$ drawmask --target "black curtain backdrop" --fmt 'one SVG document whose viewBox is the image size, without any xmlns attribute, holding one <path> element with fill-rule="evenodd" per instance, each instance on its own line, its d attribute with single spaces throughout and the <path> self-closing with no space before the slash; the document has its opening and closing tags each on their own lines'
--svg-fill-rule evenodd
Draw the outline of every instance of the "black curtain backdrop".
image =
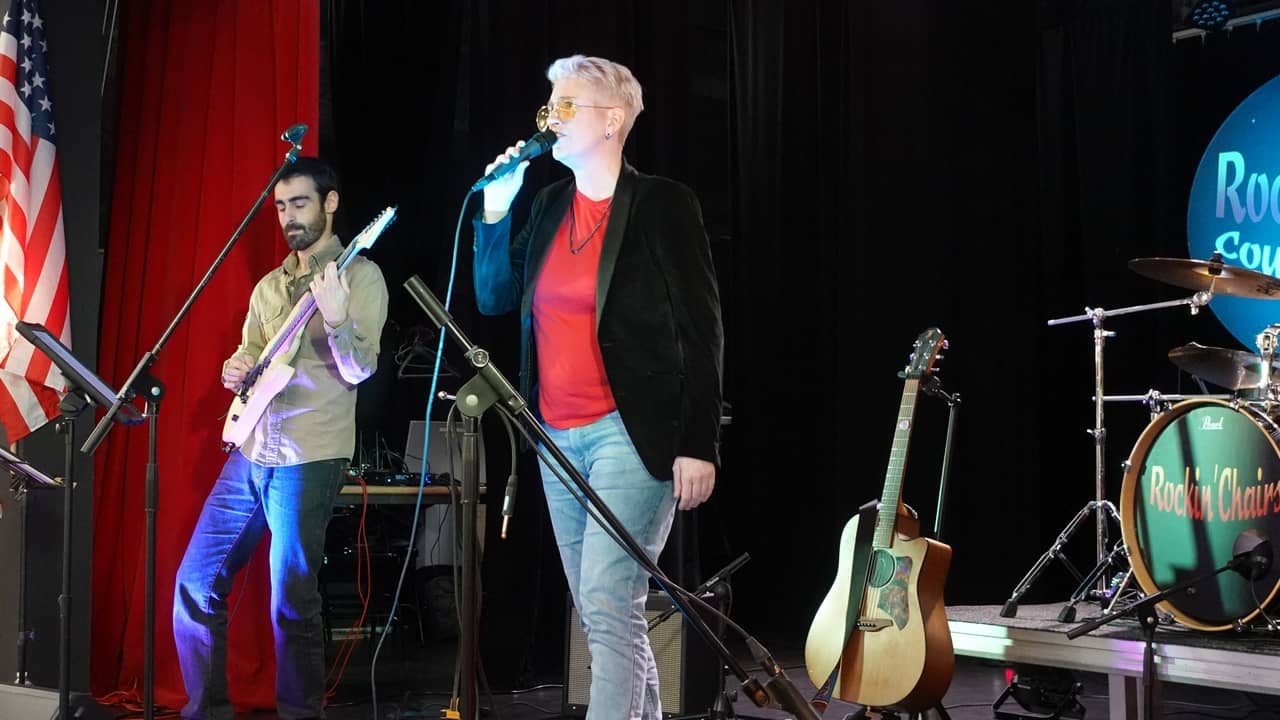
<svg viewBox="0 0 1280 720">
<path fill-rule="evenodd" d="M 533 133 L 533 113 L 549 92 L 543 73 L 550 60 L 581 51 L 629 64 L 645 88 L 646 104 L 626 152 L 637 168 L 682 180 L 701 197 L 721 285 L 727 334 L 725 396 L 733 406 L 717 493 L 681 536 L 697 563 L 678 563 L 689 586 L 746 551 L 753 559 L 734 576 L 734 618 L 761 637 L 797 649 L 835 573 L 838 534 L 860 504 L 880 493 L 911 343 L 924 328 L 937 325 L 951 341 L 939 365 L 946 390 L 960 394 L 943 539 L 955 550 L 946 596 L 950 604 L 1000 603 L 1067 522 L 1094 496 L 1092 332 L 1088 323 L 1049 328 L 1045 321 L 1094 307 L 1117 308 L 1190 295 L 1130 272 L 1128 259 L 1152 256 L 1186 257 L 1185 198 L 1202 149 L 1235 104 L 1280 70 L 1274 26 L 1173 44 L 1167 5 L 1132 0 L 1019 3 L 673 1 L 597 3 L 569 0 L 520 3 L 329 0 L 325 5 L 322 149 L 343 171 L 347 236 L 387 203 L 400 203 L 400 221 L 370 254 L 386 273 L 393 299 L 381 370 L 361 394 L 361 426 L 396 448 L 426 406 L 426 380 L 397 378 L 393 356 L 429 326 L 399 286 L 414 273 L 444 297 L 458 216 L 470 184 L 502 148 Z M 485 554 L 482 653 L 494 689 L 562 669 L 565 586 L 547 525 L 535 468 L 525 457 L 512 540 L 497 540 L 497 503 L 491 503 Z M 1194 392 L 1164 354 L 1185 342 L 1236 346 L 1212 314 L 1166 310 L 1107 320 L 1106 393 Z M 927 529 L 934 525 L 947 407 L 935 399 L 919 403 L 904 493 Z M 515 318 L 483 318 L 474 311 L 469 264 L 470 232 L 464 224 L 452 309 L 461 326 L 510 375 L 516 368 Z M 1123 462 L 1150 417 L 1140 404 L 1107 405 L 1107 496 L 1119 501 Z M 1076 581 L 1055 564 L 1023 602 L 1065 600 Z M 500 493 L 507 463 L 504 432 L 488 426 L 490 493 Z M 554 162 L 535 161 L 515 213 L 524 214 L 534 189 L 564 173 Z M 1068 544 L 1069 557 L 1084 570 L 1093 564 L 1092 522 Z M 447 363 L 466 368 L 450 344 Z"/>
</svg>

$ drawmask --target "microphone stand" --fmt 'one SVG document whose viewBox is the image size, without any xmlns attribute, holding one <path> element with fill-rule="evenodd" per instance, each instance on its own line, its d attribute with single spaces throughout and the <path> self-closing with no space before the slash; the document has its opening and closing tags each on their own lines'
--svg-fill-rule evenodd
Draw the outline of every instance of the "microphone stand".
<svg viewBox="0 0 1280 720">
<path fill-rule="evenodd" d="M 662 585 L 686 620 L 742 683 L 742 689 L 756 706 L 765 707 L 772 699 L 777 706 L 794 714 L 797 720 L 820 720 L 816 710 L 805 701 L 783 670 L 754 638 L 748 636 L 747 643 L 754 657 L 770 678 L 764 685 L 752 677 L 715 634 L 698 612 L 692 612 L 686 605 L 687 599 L 673 590 L 661 571 L 554 442 L 529 409 L 526 402 L 502 373 L 493 366 L 487 351 L 473 344 L 459 328 L 440 302 L 417 276 L 413 275 L 403 285 L 436 326 L 454 336 L 477 374 L 457 391 L 457 407 L 466 416 L 478 418 L 490 407 L 498 403 L 534 435 L 565 471 L 578 492 L 589 501 L 603 520 L 622 542 L 629 555 Z M 461 654 L 464 691 L 460 700 L 461 720 L 477 720 L 474 686 L 474 648 L 463 648 Z M 474 589 L 474 582 L 463 577 L 463 621 L 474 621 L 474 597 L 467 592 Z M 463 645 L 473 645 L 475 636 L 474 629 L 463 627 L 461 633 Z M 464 573 L 474 571 L 464 558 Z M 464 498 L 475 489 L 467 490 L 464 484 Z"/>
<path fill-rule="evenodd" d="M 1265 571 L 1262 561 L 1248 553 L 1236 555 L 1231 561 L 1211 571 L 1188 578 L 1158 592 L 1146 596 L 1120 609 L 1100 616 L 1071 629 L 1066 633 L 1068 638 L 1073 640 L 1123 616 L 1129 615 L 1138 620 L 1143 632 L 1144 646 L 1142 676 L 1143 696 L 1142 717 L 1146 719 L 1154 718 L 1153 712 L 1159 703 L 1156 681 L 1156 673 L 1153 644 L 1155 631 L 1159 622 L 1156 604 L 1169 596 L 1203 582 L 1229 570 L 1235 570 L 1244 574 L 1247 581 L 1254 582 L 1255 578 L 1251 576 L 1250 569 L 1260 578 Z M 1264 563 L 1269 566 L 1269 556 Z"/>
<path fill-rule="evenodd" d="M 717 583 L 726 582 L 731 574 L 736 571 L 750 559 L 749 553 L 744 553 L 699 585 L 692 593 L 696 596 L 701 597 L 705 594 L 710 594 L 714 596 L 712 589 Z M 650 632 L 656 627 L 671 617 L 677 610 L 675 606 L 670 606 L 647 623 L 647 628 Z"/>
<path fill-rule="evenodd" d="M 63 533 L 61 591 L 59 599 L 60 624 L 59 679 L 59 711 L 57 717 L 61 720 L 69 720 L 72 716 L 70 712 L 70 688 L 71 624 L 72 602 L 71 584 L 72 580 L 72 564 L 73 493 L 75 484 L 73 478 L 74 452 L 74 421 L 89 404 L 78 392 L 68 392 L 58 405 L 61 413 L 56 425 L 56 431 L 65 436 L 63 504 Z"/>
<path fill-rule="evenodd" d="M 158 468 L 157 459 L 159 406 L 165 392 L 164 384 L 149 373 L 163 348 L 248 226 L 257 210 L 266 199 L 280 178 L 295 161 L 302 148 L 301 141 L 306 129 L 306 125 L 293 125 L 280 136 L 292 145 L 283 160 L 224 247 L 172 320 L 152 350 L 144 354 L 128 378 L 116 394 L 113 402 L 81 448 L 84 453 L 92 455 L 104 439 L 121 407 L 137 395 L 142 395 L 145 401 L 144 417 L 148 420 L 148 450 L 145 482 L 145 550 L 143 681 L 143 716 L 145 720 L 154 720 L 154 648 L 156 515 L 158 507 Z"/>
</svg>

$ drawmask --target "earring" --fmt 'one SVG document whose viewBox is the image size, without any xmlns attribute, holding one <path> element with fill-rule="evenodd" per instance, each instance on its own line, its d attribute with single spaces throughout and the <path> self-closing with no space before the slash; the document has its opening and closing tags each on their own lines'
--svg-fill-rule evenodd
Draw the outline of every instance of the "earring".
<svg viewBox="0 0 1280 720">
<path fill-rule="evenodd" d="M 604 134 L 606 139 L 611 139 L 613 135 L 613 131 L 608 131 Z"/>
</svg>

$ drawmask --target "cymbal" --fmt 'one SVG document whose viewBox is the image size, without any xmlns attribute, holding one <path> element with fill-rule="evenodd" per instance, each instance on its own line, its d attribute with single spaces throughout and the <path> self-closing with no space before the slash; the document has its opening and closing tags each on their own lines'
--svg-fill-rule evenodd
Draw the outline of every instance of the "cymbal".
<svg viewBox="0 0 1280 720">
<path fill-rule="evenodd" d="M 1214 294 L 1259 299 L 1280 299 L 1280 279 L 1264 273 L 1210 261 L 1157 257 L 1129 260 L 1129 268 L 1142 275 L 1177 286 L 1198 291 L 1211 290 Z"/>
<path fill-rule="evenodd" d="M 1204 346 L 1194 342 L 1168 351 L 1168 357 L 1175 365 L 1189 373 L 1213 384 L 1231 390 L 1238 390 L 1258 387 L 1261 381 L 1262 360 L 1259 355 L 1241 350 Z M 1280 379 L 1280 360 L 1273 360 L 1271 372 L 1274 378 Z"/>
</svg>

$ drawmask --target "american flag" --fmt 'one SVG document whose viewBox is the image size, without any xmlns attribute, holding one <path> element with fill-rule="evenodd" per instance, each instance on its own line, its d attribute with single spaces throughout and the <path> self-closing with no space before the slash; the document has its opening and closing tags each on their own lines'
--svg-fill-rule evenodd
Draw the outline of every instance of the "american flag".
<svg viewBox="0 0 1280 720">
<path fill-rule="evenodd" d="M 69 294 L 55 128 L 49 91 L 44 21 L 37 0 L 12 0 L 0 31 L 0 213 L 0 259 L 2 263 L 0 321 L 0 417 L 9 443 L 15 442 L 58 415 L 58 403 L 66 383 L 48 358 L 15 332 L 17 320 L 41 324 L 70 348 Z"/>
</svg>

